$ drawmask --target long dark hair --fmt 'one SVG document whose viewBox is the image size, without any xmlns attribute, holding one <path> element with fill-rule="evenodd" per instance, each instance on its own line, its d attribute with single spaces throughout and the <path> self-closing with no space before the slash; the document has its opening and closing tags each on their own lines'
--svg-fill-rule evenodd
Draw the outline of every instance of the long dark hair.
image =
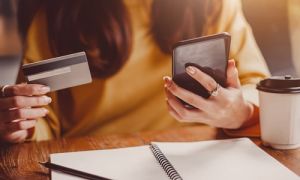
<svg viewBox="0 0 300 180">
<path fill-rule="evenodd" d="M 18 14 L 19 29 L 25 43 L 28 30 L 34 17 L 41 10 L 45 12 L 46 16 L 48 36 L 49 43 L 53 56 L 58 56 L 80 51 L 85 50 L 87 53 L 90 68 L 94 77 L 106 78 L 114 74 L 120 70 L 128 58 L 131 50 L 132 42 L 132 33 L 129 15 L 122 0 L 19 0 Z M 171 53 L 171 48 L 174 43 L 180 40 L 201 36 L 203 27 L 206 22 L 206 17 L 220 12 L 221 6 L 220 0 L 153 0 L 151 16 L 152 27 L 148 30 L 160 48 L 163 53 Z M 69 89 L 57 92 L 60 111 L 60 118 L 69 121 L 73 121 L 74 100 Z"/>
<path fill-rule="evenodd" d="M 101 77 L 107 77 L 116 73 L 124 64 L 128 58 L 131 50 L 132 40 L 132 34 L 130 26 L 130 19 L 128 13 L 122 0 L 27 0 L 19 0 L 19 8 L 18 15 L 20 32 L 25 38 L 32 20 L 39 10 L 43 10 L 46 14 L 48 30 L 48 37 L 51 50 L 54 56 L 58 56 L 84 50 L 94 49 L 94 56 L 88 57 L 90 66 L 94 76 Z M 170 53 L 172 44 L 180 40 L 196 37 L 201 35 L 203 26 L 205 22 L 205 16 L 209 15 L 209 8 L 216 4 L 220 4 L 220 0 L 153 0 L 151 18 L 152 26 L 150 31 L 161 50 L 166 53 Z"/>
</svg>

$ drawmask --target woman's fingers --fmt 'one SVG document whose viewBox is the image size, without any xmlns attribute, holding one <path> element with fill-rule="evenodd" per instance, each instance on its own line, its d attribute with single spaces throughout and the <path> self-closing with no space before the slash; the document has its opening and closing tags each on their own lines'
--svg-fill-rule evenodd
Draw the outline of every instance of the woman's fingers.
<svg viewBox="0 0 300 180">
<path fill-rule="evenodd" d="M 208 110 L 210 105 L 208 104 L 210 103 L 200 96 L 197 95 L 189 91 L 178 86 L 172 81 L 170 77 L 164 77 L 165 85 L 168 90 L 175 96 L 189 104 L 199 109 L 204 110 Z"/>
<path fill-rule="evenodd" d="M 47 86 L 36 84 L 17 84 L 19 85 L 14 85 L 6 87 L 4 91 L 4 93 L 5 97 L 18 96 L 34 96 L 43 95 L 49 92 L 50 92 L 50 88 Z"/>
<path fill-rule="evenodd" d="M 1 139 L 7 142 L 15 143 L 24 141 L 28 135 L 28 130 L 30 130 L 36 125 L 36 120 L 31 120 L 46 116 L 48 112 L 48 110 L 44 108 L 33 108 L 35 107 L 44 106 L 49 104 L 52 100 L 51 98 L 43 95 L 51 91 L 49 87 L 43 85 L 33 84 L 19 84 L 17 85 L 7 86 L 2 90 L 0 100 L 0 129 Z"/>
<path fill-rule="evenodd" d="M 21 131 L 16 131 L 12 133 L 9 133 L 3 136 L 2 138 L 5 142 L 16 143 L 20 143 L 25 141 L 28 135 L 28 130 L 19 130 Z"/>
<path fill-rule="evenodd" d="M 2 120 L 5 122 L 9 122 L 20 119 L 35 119 L 43 117 L 47 115 L 48 114 L 48 110 L 45 108 L 23 108 L 21 109 L 15 109 L 3 112 L 0 113 L 0 120 Z"/>
<path fill-rule="evenodd" d="M 227 80 L 229 87 L 238 88 L 240 88 L 241 85 L 240 84 L 239 78 L 238 71 L 235 65 L 235 61 L 232 59 L 228 61 L 227 76 Z"/>
<path fill-rule="evenodd" d="M 168 110 L 171 115 L 172 116 L 174 116 L 172 117 L 179 121 L 181 121 L 182 117 L 175 111 L 169 103 L 167 99 L 166 103 L 167 103 Z"/>
<path fill-rule="evenodd" d="M 229 60 L 228 63 L 227 78 L 227 82 L 230 88 L 224 88 L 220 87 L 219 92 L 216 97 L 207 99 L 205 99 L 182 88 L 178 86 L 169 78 L 164 78 L 165 82 L 166 92 L 168 99 L 168 107 L 171 115 L 181 122 L 193 122 L 204 123 L 212 126 L 226 128 L 239 128 L 252 116 L 253 112 L 253 105 L 251 106 L 244 99 L 241 92 L 240 88 L 240 84 L 238 74 L 235 64 L 233 60 Z M 218 85 L 214 79 L 205 73 L 195 67 L 190 66 L 186 68 L 187 73 L 209 91 L 215 90 Z M 197 109 L 187 109 L 176 97 L 190 104 Z M 236 117 L 233 120 L 232 117 Z"/>
<path fill-rule="evenodd" d="M 168 103 L 176 113 L 177 114 L 179 115 L 180 119 L 183 117 L 180 115 L 179 114 L 180 113 L 175 110 L 178 109 L 182 109 L 187 110 L 186 109 L 182 103 L 166 88 L 165 87 L 165 92 L 167 97 L 167 101 Z M 180 114 L 184 114 L 183 110 L 182 111 Z"/>
<path fill-rule="evenodd" d="M 7 123 L 6 127 L 6 131 L 8 134 L 11 133 L 22 130 L 26 130 L 34 127 L 36 123 L 36 120 L 22 120 L 18 121 Z"/>
<path fill-rule="evenodd" d="M 39 118 L 45 116 L 48 112 L 49 111 L 44 108 L 26 108 L 22 109 L 13 109 L 5 112 L 1 112 L 0 117 L 0 128 L 2 139 L 6 140 L 4 141 L 15 143 L 24 141 L 26 138 L 28 133 L 27 130 L 29 130 L 34 127 L 35 127 L 37 121 L 32 119 L 34 119 Z"/>
<path fill-rule="evenodd" d="M 213 91 L 217 86 L 217 82 L 211 77 L 197 68 L 192 66 L 188 66 L 186 69 L 187 73 L 193 78 L 196 80 L 202 85 L 209 91 Z M 227 76 L 227 82 L 230 88 L 231 87 L 236 88 L 240 88 L 241 85 L 240 84 L 238 73 L 238 71 L 235 65 L 235 61 L 233 59 L 228 61 Z"/>
<path fill-rule="evenodd" d="M 179 121 L 183 121 L 181 120 L 188 118 L 186 117 L 188 114 L 188 108 L 187 110 L 181 102 L 179 102 L 179 101 L 167 88 L 165 89 L 166 95 L 168 100 L 167 101 L 169 107 L 168 108 L 172 111 L 170 111 L 174 118 L 178 120 Z"/>
<path fill-rule="evenodd" d="M 188 66 L 186 69 L 186 72 L 193 78 L 200 83 L 203 87 L 209 91 L 209 92 L 215 90 L 217 86 L 217 82 L 211 77 L 197 68 L 192 66 Z"/>
<path fill-rule="evenodd" d="M 198 109 L 189 109 L 185 108 L 183 104 L 167 89 L 165 89 L 167 100 L 168 109 L 172 116 L 179 121 L 184 122 L 198 122 L 207 123 L 205 120 L 204 115 L 202 111 Z"/>
<path fill-rule="evenodd" d="M 13 96 L 15 97 L 1 98 L 0 101 L 0 109 L 5 110 L 13 108 L 18 108 L 33 107 L 44 106 L 49 104 L 52 100 L 50 97 L 46 96 L 33 97 L 19 96 Z"/>
</svg>

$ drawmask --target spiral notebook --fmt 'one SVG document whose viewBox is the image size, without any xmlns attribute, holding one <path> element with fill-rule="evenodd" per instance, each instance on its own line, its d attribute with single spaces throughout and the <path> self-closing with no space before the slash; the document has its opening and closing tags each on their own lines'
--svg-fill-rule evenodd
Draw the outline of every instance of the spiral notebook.
<svg viewBox="0 0 300 180">
<path fill-rule="evenodd" d="M 223 179 L 264 180 L 268 179 L 277 180 L 299 180 L 299 177 L 279 162 L 270 156 L 258 147 L 250 140 L 246 138 L 238 139 L 218 140 L 195 142 L 166 142 L 154 142 L 149 145 L 144 146 L 106 150 L 101 150 L 78 152 L 51 154 L 50 156 L 51 162 L 64 166 L 109 178 L 119 180 L 174 180 L 199 180 L 203 179 L 216 180 Z M 53 180 L 74 180 L 79 178 L 53 171 L 51 174 Z"/>
</svg>

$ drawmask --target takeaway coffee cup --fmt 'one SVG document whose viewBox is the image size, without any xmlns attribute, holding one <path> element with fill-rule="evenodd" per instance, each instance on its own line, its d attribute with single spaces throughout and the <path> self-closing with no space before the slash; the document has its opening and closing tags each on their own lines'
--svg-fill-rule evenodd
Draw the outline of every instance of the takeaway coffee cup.
<svg viewBox="0 0 300 180">
<path fill-rule="evenodd" d="M 286 76 L 278 76 L 263 80 L 256 86 L 259 91 L 260 111 L 261 137 L 264 145 L 270 146 L 276 149 L 294 149 L 300 147 L 300 79 L 292 77 L 288 75 Z"/>
</svg>

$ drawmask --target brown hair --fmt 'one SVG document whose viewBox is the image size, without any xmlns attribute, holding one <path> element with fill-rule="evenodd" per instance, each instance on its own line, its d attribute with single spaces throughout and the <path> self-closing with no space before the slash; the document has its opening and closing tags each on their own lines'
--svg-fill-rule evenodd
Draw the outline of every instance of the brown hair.
<svg viewBox="0 0 300 180">
<path fill-rule="evenodd" d="M 48 37 L 51 50 L 54 56 L 63 55 L 84 50 L 87 51 L 93 49 L 92 53 L 87 53 L 91 70 L 94 76 L 101 77 L 107 77 L 116 73 L 124 64 L 128 58 L 131 50 L 132 40 L 132 35 L 128 13 L 122 0 L 31 0 L 20 0 L 18 13 L 19 23 L 19 27 L 23 37 L 26 37 L 27 32 L 32 20 L 38 11 L 43 9 L 46 14 L 48 29 Z M 172 44 L 180 40 L 196 37 L 201 35 L 203 26 L 205 22 L 205 10 L 207 2 L 214 0 L 153 0 L 151 17 L 152 19 L 152 27 L 150 31 L 161 50 L 166 53 L 170 53 Z"/>
<path fill-rule="evenodd" d="M 25 40 L 31 23 L 38 11 L 43 10 L 46 14 L 49 45 L 54 56 L 58 56 L 80 51 L 87 51 L 88 60 L 93 76 L 105 78 L 115 74 L 124 64 L 128 58 L 131 50 L 132 40 L 132 35 L 129 16 L 124 4 L 122 0 L 19 0 L 19 4 L 18 15 L 20 32 Z M 202 35 L 202 30 L 206 17 L 212 6 L 221 4 L 219 0 L 153 0 L 151 18 L 152 26 L 149 33 L 153 35 L 153 37 L 162 51 L 166 53 L 171 53 L 171 48 L 174 43 L 180 40 L 196 37 Z M 66 89 L 58 92 L 58 97 L 60 112 L 60 118 L 69 121 L 73 121 L 74 100 L 70 90 Z"/>
</svg>

